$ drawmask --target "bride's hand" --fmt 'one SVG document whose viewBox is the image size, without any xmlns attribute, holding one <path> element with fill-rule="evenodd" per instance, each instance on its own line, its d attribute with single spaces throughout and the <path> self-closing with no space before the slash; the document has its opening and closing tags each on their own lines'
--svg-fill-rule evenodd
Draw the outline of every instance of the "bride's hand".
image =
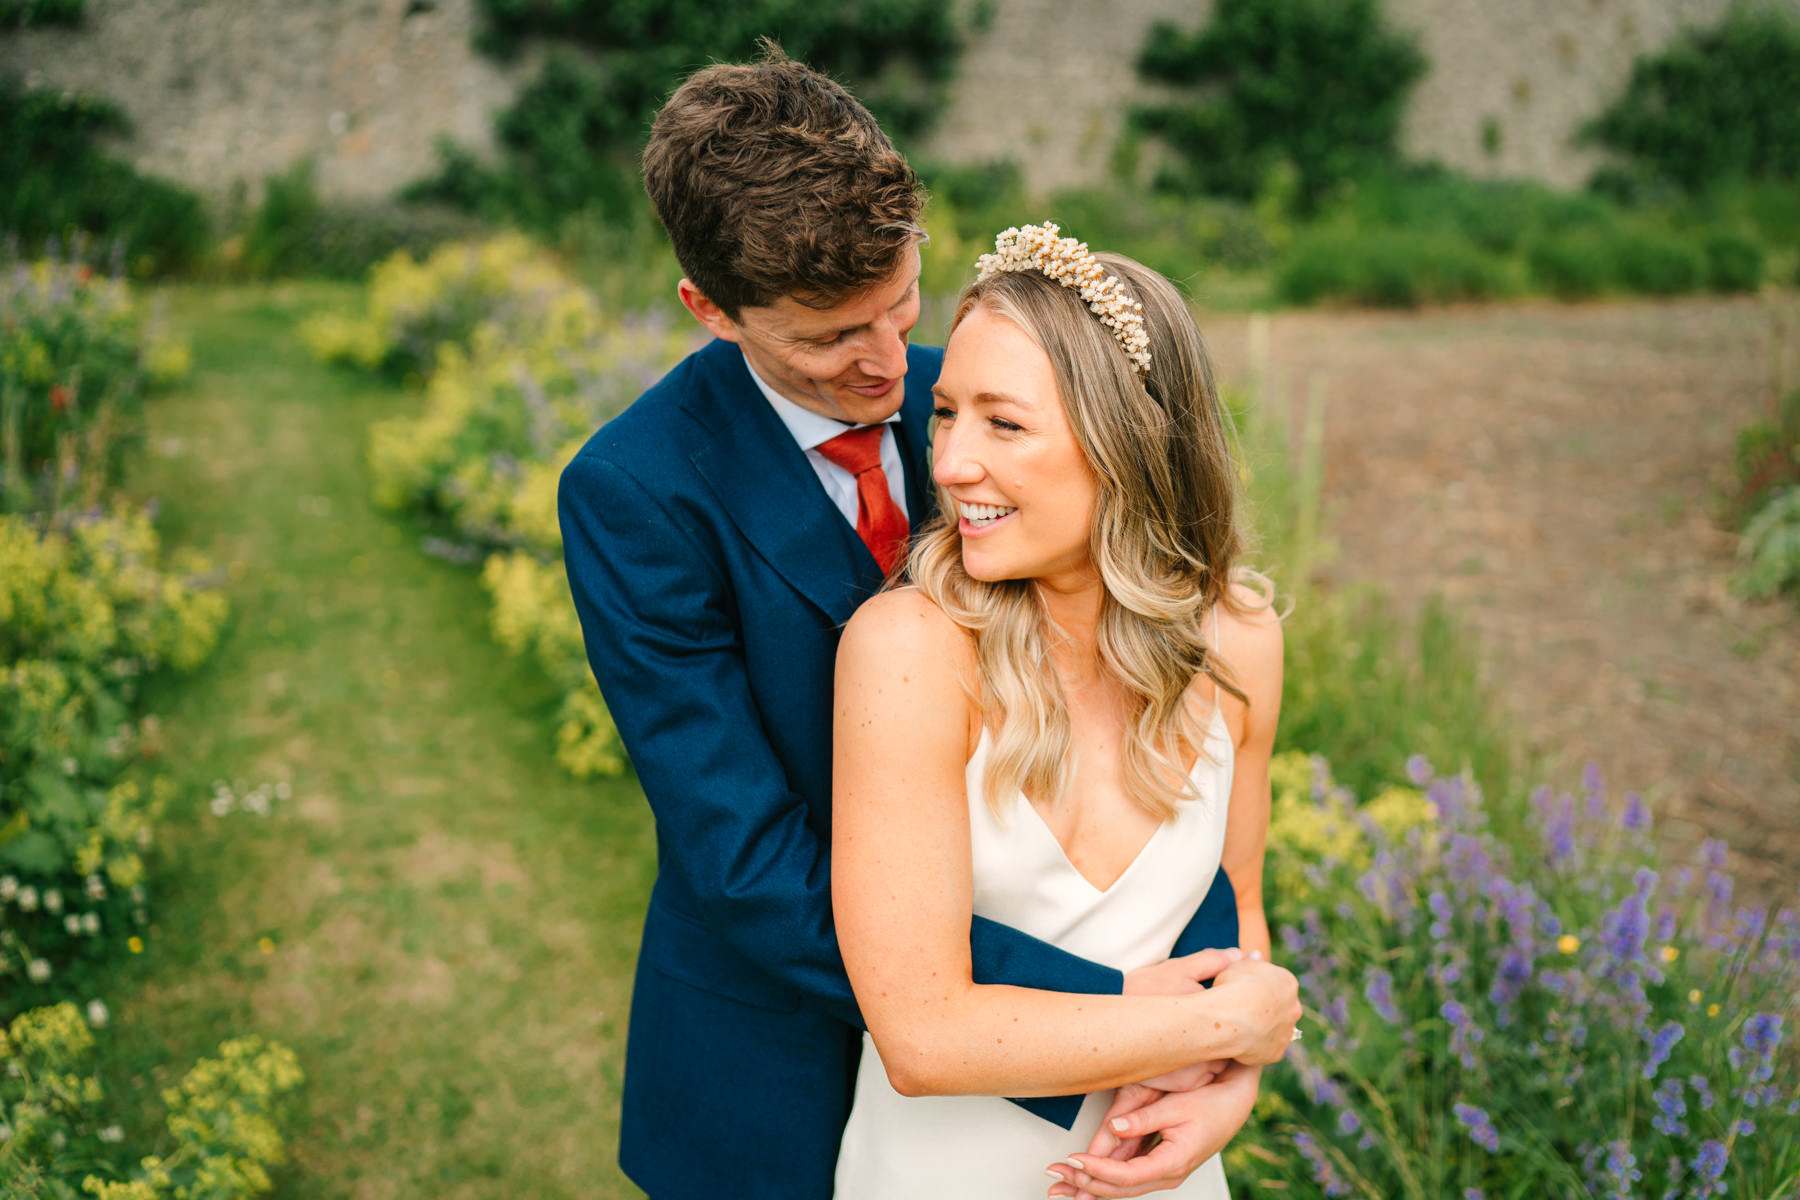
<svg viewBox="0 0 1800 1200">
<path fill-rule="evenodd" d="M 1199 992 L 1203 981 L 1212 979 L 1244 956 L 1242 951 L 1236 948 L 1206 950 L 1167 960 L 1128 972 L 1124 976 L 1123 995 L 1172 995 Z"/>
<path fill-rule="evenodd" d="M 1049 1168 L 1063 1180 L 1049 1187 L 1049 1196 L 1087 1199 L 1139 1196 L 1177 1187 L 1235 1136 L 1249 1116 L 1256 1098 L 1260 1069 L 1231 1063 L 1211 1084 L 1193 1090 L 1164 1093 L 1143 1083 L 1122 1087 L 1086 1152 Z M 1161 1139 L 1145 1151 L 1144 1144 L 1151 1134 L 1159 1134 Z"/>
<path fill-rule="evenodd" d="M 1237 1061 L 1258 1066 L 1282 1060 L 1293 1039 L 1293 1031 L 1301 1016 L 1297 980 L 1291 972 L 1253 956 L 1234 964 L 1216 977 L 1210 998 L 1216 1002 L 1224 1002 L 1240 1026 L 1241 1038 Z"/>
</svg>

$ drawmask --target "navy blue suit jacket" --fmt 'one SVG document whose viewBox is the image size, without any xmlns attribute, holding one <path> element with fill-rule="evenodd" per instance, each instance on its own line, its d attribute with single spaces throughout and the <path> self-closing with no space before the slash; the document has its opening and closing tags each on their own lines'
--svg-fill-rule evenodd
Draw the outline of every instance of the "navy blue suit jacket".
<svg viewBox="0 0 1800 1200">
<path fill-rule="evenodd" d="M 842 626 L 883 580 L 877 564 L 823 490 L 804 454 L 751 379 L 738 346 L 717 340 L 689 357 L 589 441 L 562 474 L 559 503 L 567 570 L 592 667 L 656 818 L 659 870 L 646 917 L 629 1023 L 620 1164 L 654 1198 L 709 1196 L 826 1200 L 860 1049 L 860 1019 L 835 940 L 828 886 L 834 658 Z M 1121 990 L 1121 974 L 979 917 L 970 931 L 976 980 L 1093 995 Z M 910 348 L 899 439 L 915 528 L 929 512 L 927 423 L 942 351 Z M 1236 905 L 1222 873 L 1181 948 L 1236 944 Z M 1021 1102 L 1067 1127 L 1078 1097 Z"/>
</svg>

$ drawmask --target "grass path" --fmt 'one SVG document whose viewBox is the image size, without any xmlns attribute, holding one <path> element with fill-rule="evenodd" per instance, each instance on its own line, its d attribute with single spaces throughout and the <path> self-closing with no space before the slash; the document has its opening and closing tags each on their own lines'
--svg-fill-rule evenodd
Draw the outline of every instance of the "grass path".
<svg viewBox="0 0 1800 1200">
<path fill-rule="evenodd" d="M 165 541 L 200 549 L 225 570 L 233 617 L 220 651 L 197 676 L 174 682 L 151 706 L 164 717 L 164 770 L 183 785 L 160 852 L 154 936 L 118 983 L 115 1079 L 161 1084 L 230 1034 L 255 1031 L 291 1045 L 307 1070 L 278 1196 L 312 1198 L 637 1196 L 613 1164 L 630 965 L 654 857 L 649 815 L 633 782 L 574 783 L 551 763 L 547 715 L 557 698 L 529 665 L 509 659 L 486 635 L 486 602 L 471 571 L 420 554 L 417 529 L 372 509 L 363 449 L 369 421 L 416 407 L 420 398 L 314 364 L 294 334 L 306 313 L 353 303 L 353 288 L 309 284 L 174 292 L 167 317 L 195 351 L 192 386 L 153 403 L 150 448 L 132 490 L 160 502 Z M 208 811 L 213 779 L 292 784 L 268 818 Z"/>
</svg>

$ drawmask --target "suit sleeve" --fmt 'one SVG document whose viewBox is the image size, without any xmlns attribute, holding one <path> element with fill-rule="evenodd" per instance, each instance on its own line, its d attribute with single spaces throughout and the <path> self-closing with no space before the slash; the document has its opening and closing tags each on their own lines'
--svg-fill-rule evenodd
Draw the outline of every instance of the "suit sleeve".
<svg viewBox="0 0 1800 1200">
<path fill-rule="evenodd" d="M 750 687 L 729 583 L 684 527 L 624 468 L 596 455 L 579 455 L 560 479 L 559 508 L 566 568 L 589 659 L 658 824 L 663 869 L 673 872 L 701 907 L 696 915 L 746 959 L 860 1029 L 863 1025 L 838 950 L 831 910 L 828 849 L 807 824 L 804 799 L 788 787 L 784 770 L 765 738 Z M 1123 974 L 979 916 L 971 924 L 971 949 L 975 982 L 1088 994 L 1120 993 Z M 1047 1097 L 1019 1103 L 1067 1128 L 1081 1098 Z"/>
</svg>

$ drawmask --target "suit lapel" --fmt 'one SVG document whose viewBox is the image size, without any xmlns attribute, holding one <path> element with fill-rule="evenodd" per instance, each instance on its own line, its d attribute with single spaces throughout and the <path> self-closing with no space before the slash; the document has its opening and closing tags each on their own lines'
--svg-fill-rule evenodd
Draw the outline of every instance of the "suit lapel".
<svg viewBox="0 0 1800 1200">
<path fill-rule="evenodd" d="M 717 341 L 701 353 L 702 386 L 691 392 L 685 405 L 712 433 L 690 459 L 719 499 L 733 523 L 770 567 L 838 624 L 843 624 L 881 581 L 872 556 L 830 500 L 798 445 L 752 381 L 736 346 Z"/>
</svg>

